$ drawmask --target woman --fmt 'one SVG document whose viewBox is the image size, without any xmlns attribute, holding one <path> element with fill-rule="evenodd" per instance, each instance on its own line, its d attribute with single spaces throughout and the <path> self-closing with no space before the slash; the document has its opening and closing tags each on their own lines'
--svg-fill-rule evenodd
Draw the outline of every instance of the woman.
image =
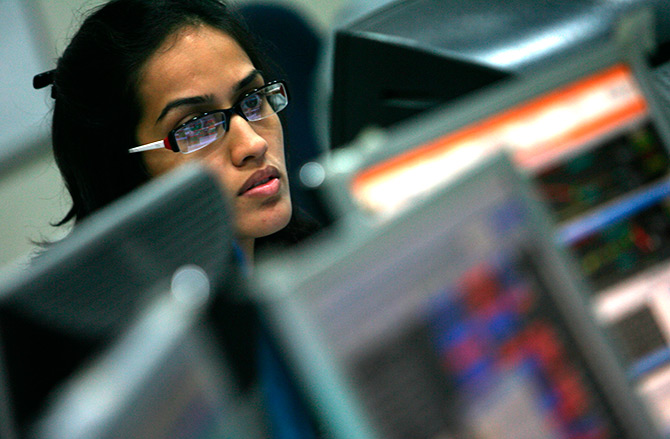
<svg viewBox="0 0 670 439">
<path fill-rule="evenodd" d="M 55 157 L 73 201 L 72 207 L 60 224 L 81 220 L 150 179 L 191 161 L 198 161 L 209 167 L 217 176 L 234 214 L 234 232 L 239 246 L 249 261 L 253 261 L 255 241 L 284 229 L 293 216 L 285 158 L 283 130 L 278 114 L 288 103 L 288 93 L 284 82 L 271 80 L 249 34 L 226 6 L 219 0 L 111 0 L 86 19 L 59 60 L 55 70 L 36 78 L 36 87 L 53 83 L 52 95 L 55 99 L 53 118 L 53 145 Z M 247 375 L 253 371 L 247 346 L 238 351 L 240 344 L 254 345 L 250 335 L 246 333 L 232 342 L 234 355 Z M 262 341 L 258 373 L 277 374 L 276 362 Z M 231 321 L 249 325 L 239 314 L 231 312 Z M 298 429 L 308 428 L 305 419 L 295 421 Z"/>
<path fill-rule="evenodd" d="M 245 29 L 223 3 L 213 0 L 179 1 L 112 0 L 87 18 L 63 54 L 51 76 L 55 101 L 53 119 L 53 145 L 55 157 L 73 201 L 72 207 L 60 224 L 73 220 L 77 222 L 151 178 L 195 159 L 209 166 L 219 178 L 235 217 L 234 229 L 239 245 L 249 260 L 253 260 L 255 241 L 283 229 L 291 218 L 292 209 L 285 161 L 282 126 L 277 114 L 289 103 L 286 85 L 279 83 L 263 88 L 268 82 L 267 70 Z"/>
</svg>

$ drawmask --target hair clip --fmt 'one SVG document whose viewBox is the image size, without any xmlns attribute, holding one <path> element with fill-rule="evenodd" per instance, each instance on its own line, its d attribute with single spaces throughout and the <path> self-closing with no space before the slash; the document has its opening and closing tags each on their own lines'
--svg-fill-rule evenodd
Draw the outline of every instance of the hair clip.
<svg viewBox="0 0 670 439">
<path fill-rule="evenodd" d="M 33 87 L 36 89 L 41 89 L 50 85 L 54 86 L 54 78 L 56 70 L 54 69 L 49 71 L 48 71 L 35 75 L 33 79 Z M 51 93 L 51 97 L 55 99 L 55 87 L 52 87 Z"/>
</svg>

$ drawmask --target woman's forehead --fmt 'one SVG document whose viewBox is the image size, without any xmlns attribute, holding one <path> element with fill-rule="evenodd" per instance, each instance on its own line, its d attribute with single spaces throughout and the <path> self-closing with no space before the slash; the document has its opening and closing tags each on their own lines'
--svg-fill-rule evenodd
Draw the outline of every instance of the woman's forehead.
<svg viewBox="0 0 670 439">
<path fill-rule="evenodd" d="M 146 62 L 139 80 L 139 91 L 144 101 L 158 99 L 167 101 L 177 97 L 215 93 L 224 95 L 230 93 L 238 82 L 247 76 L 255 68 L 244 50 L 232 37 L 220 30 L 207 26 L 189 26 L 174 33 Z"/>
</svg>

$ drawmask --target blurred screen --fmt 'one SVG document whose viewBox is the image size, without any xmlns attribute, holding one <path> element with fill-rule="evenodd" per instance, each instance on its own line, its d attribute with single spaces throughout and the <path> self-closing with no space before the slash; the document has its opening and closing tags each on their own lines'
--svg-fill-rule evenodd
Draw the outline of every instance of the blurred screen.
<svg viewBox="0 0 670 439">
<path fill-rule="evenodd" d="M 336 270 L 327 275 L 339 280 L 329 288 L 305 289 L 303 314 L 316 325 L 330 353 L 336 355 L 344 372 L 382 438 L 609 438 L 622 437 L 620 428 L 600 390 L 566 321 L 565 312 L 555 301 L 564 279 L 548 278 L 543 266 L 550 263 L 536 245 L 528 209 L 512 196 L 503 196 L 512 187 L 489 186 L 473 213 L 461 216 L 458 225 L 440 224 L 429 230 L 417 228 L 412 242 L 383 258 L 369 260 L 361 272 Z"/>
<path fill-rule="evenodd" d="M 656 138 L 652 127 L 644 125 L 648 120 L 648 106 L 628 67 L 620 64 L 588 76 L 492 116 L 488 117 L 362 170 L 352 179 L 351 188 L 354 198 L 365 208 L 380 214 L 391 214 L 406 205 L 411 199 L 441 187 L 478 162 L 479 158 L 506 148 L 512 151 L 516 161 L 521 167 L 538 176 L 541 189 L 561 202 L 560 196 L 571 191 L 552 182 L 552 177 L 564 185 L 562 169 L 552 169 L 565 160 L 592 150 L 603 143 L 618 145 L 612 138 L 623 135 L 622 143 L 643 137 L 640 126 L 646 126 L 650 138 L 645 141 L 652 144 Z M 668 160 L 666 153 L 664 157 L 654 158 L 655 170 L 647 171 L 647 180 L 652 180 L 660 175 L 658 167 Z M 612 198 L 613 193 L 600 199 Z"/>
<path fill-rule="evenodd" d="M 350 188 L 354 198 L 363 208 L 381 216 L 392 216 L 410 205 L 413 200 L 431 193 L 478 163 L 481 157 L 504 148 L 510 150 L 518 167 L 526 172 L 555 220 L 557 240 L 576 258 L 576 266 L 595 292 L 594 303 L 596 313 L 602 313 L 603 303 L 623 302 L 626 310 L 609 316 L 604 324 L 626 359 L 629 372 L 662 424 L 670 434 L 670 413 L 663 389 L 670 388 L 670 306 L 654 304 L 629 306 L 629 298 L 637 295 L 637 302 L 663 295 L 668 285 L 658 280 L 670 254 L 670 158 L 648 101 L 631 71 L 625 64 L 618 64 L 596 72 L 399 154 L 362 170 L 353 177 Z"/>
</svg>

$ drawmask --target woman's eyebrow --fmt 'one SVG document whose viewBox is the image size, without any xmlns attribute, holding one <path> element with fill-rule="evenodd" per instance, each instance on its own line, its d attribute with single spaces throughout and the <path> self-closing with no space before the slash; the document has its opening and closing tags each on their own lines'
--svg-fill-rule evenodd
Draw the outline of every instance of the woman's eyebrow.
<svg viewBox="0 0 670 439">
<path fill-rule="evenodd" d="M 204 96 L 196 96 L 177 99 L 170 102 L 163 108 L 155 123 L 160 122 L 168 113 L 174 109 L 182 106 L 186 106 L 204 104 L 212 102 L 215 98 L 211 95 L 206 95 Z M 233 86 L 233 94 L 238 93 L 252 83 L 259 77 L 262 76 L 261 71 L 255 69 Z"/>
<path fill-rule="evenodd" d="M 241 91 L 256 80 L 258 77 L 262 76 L 262 72 L 260 70 L 254 69 L 244 78 L 237 83 L 233 88 L 233 94 L 239 93 Z"/>
<path fill-rule="evenodd" d="M 208 103 L 213 101 L 214 99 L 212 95 L 208 95 L 204 96 L 196 96 L 184 98 L 177 99 L 170 102 L 164 107 L 157 119 L 156 123 L 160 122 L 169 112 L 176 108 L 183 106 L 189 106 L 203 104 Z"/>
</svg>

